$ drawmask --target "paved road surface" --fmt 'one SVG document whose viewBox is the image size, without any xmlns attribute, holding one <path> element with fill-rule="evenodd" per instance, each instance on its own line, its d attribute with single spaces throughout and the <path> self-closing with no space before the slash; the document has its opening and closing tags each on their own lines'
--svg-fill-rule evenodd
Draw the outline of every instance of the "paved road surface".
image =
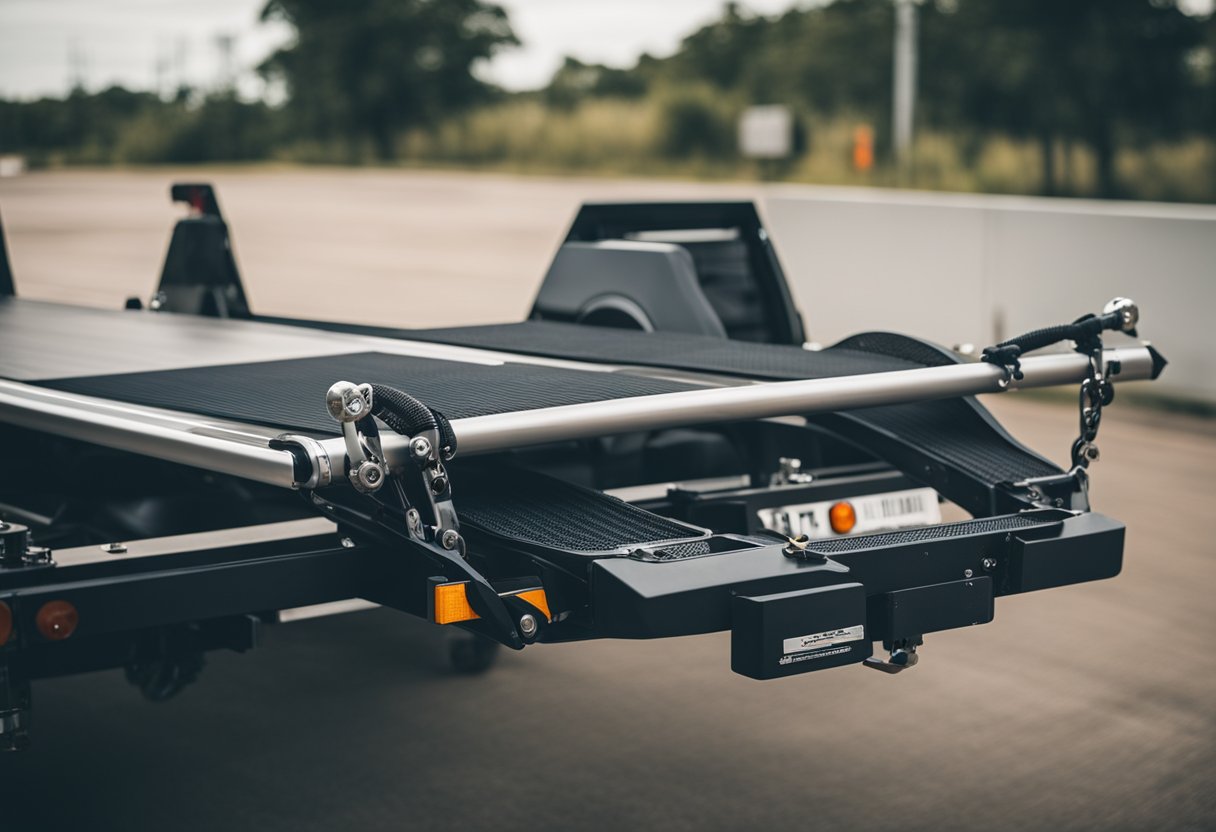
<svg viewBox="0 0 1216 832">
<path fill-rule="evenodd" d="M 1094 504 L 1129 524 L 1126 569 L 1116 580 L 1001 600 L 992 625 L 930 636 L 917 669 L 894 678 L 852 667 L 762 684 L 728 672 L 728 640 L 720 635 L 647 643 L 610 642 L 538 647 L 507 656 L 484 678 L 455 677 L 445 670 L 442 642 L 431 627 L 381 610 L 273 628 L 256 654 L 211 656 L 201 683 L 167 704 L 144 704 L 117 672 L 39 683 L 35 750 L 0 759 L 0 829 L 503 829 L 1206 829 L 1216 827 L 1216 652 L 1216 548 L 1211 533 L 1216 437 L 1212 424 L 1133 411 L 1115 404 L 1102 428 L 1103 459 L 1095 469 Z M 216 175 L 256 305 L 273 312 L 358 314 L 407 325 L 516 318 L 576 204 L 583 197 L 720 195 L 725 189 L 685 185 L 322 171 Z M 170 173 L 47 175 L 0 183 L 0 196 L 21 289 L 38 295 L 105 304 L 150 291 L 172 214 L 160 204 Z M 1075 418 L 1067 407 L 1010 397 L 991 404 L 1018 436 L 1058 459 L 1068 447 Z M 436 315 L 401 303 L 406 282 L 449 299 Z M 1154 333 L 1168 355 L 1170 333 Z"/>
</svg>

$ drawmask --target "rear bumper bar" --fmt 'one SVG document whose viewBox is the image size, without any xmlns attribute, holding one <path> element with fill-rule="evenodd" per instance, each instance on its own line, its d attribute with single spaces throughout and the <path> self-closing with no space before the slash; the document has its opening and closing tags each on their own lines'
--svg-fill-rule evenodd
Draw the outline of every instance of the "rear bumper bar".
<svg viewBox="0 0 1216 832">
<path fill-rule="evenodd" d="M 776 632 L 780 640 L 859 626 L 857 642 L 889 642 L 991 620 L 994 597 L 1111 577 L 1121 570 L 1124 526 L 1102 515 L 1043 510 L 940 526 L 821 541 L 806 559 L 787 557 L 781 544 L 740 540 L 738 549 L 659 562 L 633 557 L 605 557 L 591 561 L 588 581 L 573 602 L 590 612 L 551 624 L 544 640 L 557 641 L 602 637 L 655 638 L 742 628 L 738 598 L 763 600 L 790 593 L 809 593 L 791 633 Z M 360 597 L 419 616 L 426 616 L 428 580 L 438 576 L 436 564 L 406 546 L 345 544 L 327 521 L 317 520 L 138 542 L 122 556 L 92 548 L 59 552 L 53 567 L 0 570 L 0 599 L 13 611 L 14 635 L 0 651 L 0 661 L 64 649 L 66 643 L 43 638 L 36 624 L 38 612 L 49 601 L 67 601 L 80 613 L 71 645 L 140 630 Z M 821 613 L 846 595 L 863 606 L 843 620 L 824 620 Z M 759 627 L 746 636 L 753 649 L 772 653 L 770 628 Z M 844 595 L 821 594 L 846 585 L 852 588 Z M 802 663 L 798 670 L 818 669 L 813 663 Z"/>
</svg>

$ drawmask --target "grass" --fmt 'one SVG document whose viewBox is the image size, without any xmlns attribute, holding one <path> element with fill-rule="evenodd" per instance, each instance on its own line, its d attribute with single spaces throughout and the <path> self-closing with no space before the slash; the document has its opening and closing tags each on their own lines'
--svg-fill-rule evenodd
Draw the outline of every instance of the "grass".
<svg viewBox="0 0 1216 832">
<path fill-rule="evenodd" d="M 852 167 L 853 136 L 861 118 L 804 116 L 807 138 L 805 153 L 786 163 L 762 165 L 736 156 L 733 146 L 723 149 L 720 138 L 711 149 L 693 147 L 685 153 L 671 153 L 671 134 L 696 136 L 709 123 L 717 135 L 733 136 L 738 107 L 730 101 L 707 100 L 702 95 L 670 93 L 635 100 L 589 99 L 569 109 L 548 107 L 538 99 L 517 99 L 485 107 L 427 130 L 415 130 L 403 136 L 398 149 L 403 163 L 530 173 L 575 173 L 599 175 L 656 175 L 710 179 L 768 179 L 832 185 L 900 187 L 949 191 L 1033 194 L 1042 192 L 1042 152 L 1038 143 L 1001 136 L 968 137 L 924 128 L 917 134 L 910 163 L 900 168 L 885 160 L 880 146 L 877 165 L 865 172 Z M 1128 197 L 1171 201 L 1216 202 L 1216 141 L 1207 136 L 1120 150 L 1115 163 L 1122 188 Z M 1083 144 L 1059 142 L 1054 151 L 1061 195 L 1092 196 L 1097 195 L 1094 156 Z M 307 153 L 296 147 L 279 156 L 296 161 L 335 161 L 333 148 L 313 148 Z M 683 130 L 672 118 L 698 118 Z"/>
</svg>

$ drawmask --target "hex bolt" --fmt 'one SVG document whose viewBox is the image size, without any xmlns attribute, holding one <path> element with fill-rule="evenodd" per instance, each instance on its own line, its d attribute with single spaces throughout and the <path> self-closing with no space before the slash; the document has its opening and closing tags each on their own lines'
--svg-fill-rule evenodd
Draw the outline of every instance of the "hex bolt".
<svg viewBox="0 0 1216 832">
<path fill-rule="evenodd" d="M 350 537 L 343 537 L 339 540 L 343 548 L 355 548 L 356 544 Z"/>
<path fill-rule="evenodd" d="M 443 493 L 447 486 L 447 481 L 445 477 L 441 476 L 436 476 L 431 483 L 431 489 L 433 493 L 437 495 Z"/>
<path fill-rule="evenodd" d="M 982 565 L 985 570 L 990 571 L 996 567 L 997 563 L 996 559 L 991 557 L 985 557 L 982 561 Z"/>
<path fill-rule="evenodd" d="M 964 578 L 972 578 L 974 573 L 972 569 L 965 569 L 963 575 L 964 573 Z"/>
<path fill-rule="evenodd" d="M 526 637 L 531 638 L 538 632 L 538 624 L 534 616 L 530 614 L 524 614 L 519 621 L 519 626 L 522 634 Z"/>
<path fill-rule="evenodd" d="M 417 437 L 411 441 L 410 446 L 412 452 L 416 457 L 425 458 L 431 453 L 431 443 L 424 437 Z"/>
<path fill-rule="evenodd" d="M 444 548 L 450 550 L 456 550 L 460 542 L 460 534 L 454 530 L 450 529 L 443 532 L 441 539 L 441 543 Z"/>
</svg>

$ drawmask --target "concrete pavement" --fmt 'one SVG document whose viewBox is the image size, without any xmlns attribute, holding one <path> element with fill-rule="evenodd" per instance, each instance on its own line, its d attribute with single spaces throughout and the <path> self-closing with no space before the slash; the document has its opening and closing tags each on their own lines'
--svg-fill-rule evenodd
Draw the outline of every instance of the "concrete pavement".
<svg viewBox="0 0 1216 832">
<path fill-rule="evenodd" d="M 117 671 L 37 683 L 35 746 L 29 754 L 0 757 L 0 829 L 535 829 L 1208 829 L 1216 825 L 1216 654 L 1216 548 L 1208 527 L 1216 466 L 1214 424 L 1123 408 L 1117 400 L 1104 419 L 1093 489 L 1095 507 L 1128 523 L 1125 572 L 1114 580 L 1003 599 L 991 625 L 929 636 L 918 667 L 895 678 L 852 667 L 761 684 L 729 673 L 728 637 L 539 646 L 504 656 L 488 675 L 467 679 L 446 671 L 441 633 L 387 610 L 274 627 L 254 654 L 213 654 L 199 683 L 170 703 L 145 704 Z M 255 306 L 274 313 L 357 315 L 408 326 L 519 318 L 578 200 L 591 197 L 741 195 L 755 189 L 682 184 L 539 180 L 440 174 L 296 171 L 211 174 L 230 219 Z M 174 213 L 164 206 L 171 173 L 59 173 L 0 183 L 0 200 L 21 292 L 108 305 L 151 290 Z M 1016 436 L 1060 461 L 1076 429 L 1070 407 L 1008 395 L 989 403 Z M 402 300 L 435 289 L 457 299 L 437 317 Z M 1147 331 L 1168 356 L 1171 333 Z"/>
</svg>

